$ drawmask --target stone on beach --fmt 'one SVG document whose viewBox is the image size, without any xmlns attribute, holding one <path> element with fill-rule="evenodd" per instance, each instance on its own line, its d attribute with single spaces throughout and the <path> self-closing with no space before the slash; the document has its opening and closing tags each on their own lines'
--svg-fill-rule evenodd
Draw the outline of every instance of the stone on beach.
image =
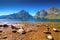
<svg viewBox="0 0 60 40">
<path fill-rule="evenodd" d="M 18 32 L 16 30 L 12 30 L 13 34 L 14 33 Z"/>
<path fill-rule="evenodd" d="M 21 28 L 22 29 L 18 29 L 17 32 L 22 34 L 26 31 L 25 30 Z"/>
<path fill-rule="evenodd" d="M 43 33 L 47 34 L 51 34 L 51 32 L 44 30 Z"/>
<path fill-rule="evenodd" d="M 59 32 L 59 31 L 57 28 L 53 28 L 54 33 L 55 32 Z"/>
<path fill-rule="evenodd" d="M 3 25 L 0 25 L 0 27 L 3 27 Z"/>
<path fill-rule="evenodd" d="M 51 35 L 47 35 L 47 39 L 50 40 L 54 40 L 52 36 Z"/>
<path fill-rule="evenodd" d="M 4 23 L 3 27 L 9 27 L 9 25 L 5 24 Z"/>
<path fill-rule="evenodd" d="M 12 29 L 16 29 L 16 27 L 12 25 L 11 26 Z"/>
</svg>

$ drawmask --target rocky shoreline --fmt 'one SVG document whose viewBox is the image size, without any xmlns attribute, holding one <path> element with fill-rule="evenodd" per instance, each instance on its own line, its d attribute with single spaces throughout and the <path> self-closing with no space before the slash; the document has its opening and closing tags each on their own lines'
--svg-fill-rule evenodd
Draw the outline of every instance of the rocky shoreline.
<svg viewBox="0 0 60 40">
<path fill-rule="evenodd" d="M 22 22 L 20 23 L 9 23 L 3 24 L 5 23 L 1 24 L 0 22 L 0 40 L 60 40 L 60 23 L 58 22 L 42 22 L 32 23 L 26 22 Z"/>
</svg>

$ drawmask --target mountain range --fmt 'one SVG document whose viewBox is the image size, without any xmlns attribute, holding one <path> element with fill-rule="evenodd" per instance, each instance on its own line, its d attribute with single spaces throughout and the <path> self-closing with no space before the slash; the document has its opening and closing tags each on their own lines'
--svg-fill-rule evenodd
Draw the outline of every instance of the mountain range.
<svg viewBox="0 0 60 40">
<path fill-rule="evenodd" d="M 39 18 L 37 17 L 42 18 L 53 19 L 60 19 L 60 9 L 58 8 L 50 8 L 47 10 L 42 10 L 37 12 L 35 16 L 35 18 Z"/>
<path fill-rule="evenodd" d="M 60 19 L 60 8 L 50 8 L 47 10 L 42 10 L 37 12 L 35 16 L 30 15 L 29 12 L 25 11 L 26 10 L 21 10 L 20 12 L 8 15 L 2 16 L 0 16 L 0 19 L 18 19 L 23 20 L 27 20 L 40 19 L 46 19 L 44 18 L 49 19 Z"/>
</svg>

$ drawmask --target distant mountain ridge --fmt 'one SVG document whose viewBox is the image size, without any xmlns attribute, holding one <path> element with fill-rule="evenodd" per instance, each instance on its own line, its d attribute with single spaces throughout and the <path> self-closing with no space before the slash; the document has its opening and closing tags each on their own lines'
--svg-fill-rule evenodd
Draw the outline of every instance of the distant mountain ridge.
<svg viewBox="0 0 60 40">
<path fill-rule="evenodd" d="M 27 11 L 23 10 L 19 11 L 18 13 L 10 14 L 11 15 L 0 16 L 0 19 L 14 19 L 27 20 L 31 20 L 40 19 L 44 19 L 42 18 L 46 19 L 44 18 L 49 19 L 60 19 L 60 9 L 58 8 L 51 8 L 47 10 L 42 10 L 37 12 L 35 16 L 30 15 Z"/>
<path fill-rule="evenodd" d="M 60 19 L 60 8 L 56 8 L 52 7 L 54 8 L 49 8 L 47 11 L 48 15 L 44 18 L 53 19 Z"/>
<path fill-rule="evenodd" d="M 37 17 L 42 18 L 53 19 L 60 19 L 60 9 L 58 8 L 50 8 L 47 10 L 38 11 L 35 16 L 35 18 L 39 18 Z"/>
<path fill-rule="evenodd" d="M 15 19 L 26 20 L 30 20 L 34 18 L 29 14 L 29 13 L 24 10 L 21 10 L 20 12 L 9 15 L 4 16 L 0 16 L 0 19 Z"/>
<path fill-rule="evenodd" d="M 42 11 L 38 11 L 35 16 L 35 18 L 39 18 L 37 17 L 41 18 L 45 18 L 43 17 L 47 16 L 48 13 L 44 10 L 40 10 Z"/>
</svg>

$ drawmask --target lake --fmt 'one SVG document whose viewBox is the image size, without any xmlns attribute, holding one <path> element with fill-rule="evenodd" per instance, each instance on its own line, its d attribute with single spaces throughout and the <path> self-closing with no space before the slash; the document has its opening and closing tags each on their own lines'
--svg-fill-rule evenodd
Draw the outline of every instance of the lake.
<svg viewBox="0 0 60 40">
<path fill-rule="evenodd" d="M 19 19 L 0 19 L 0 22 L 60 22 L 60 19 L 44 19 L 32 20 L 23 20 L 23 21 Z"/>
</svg>

